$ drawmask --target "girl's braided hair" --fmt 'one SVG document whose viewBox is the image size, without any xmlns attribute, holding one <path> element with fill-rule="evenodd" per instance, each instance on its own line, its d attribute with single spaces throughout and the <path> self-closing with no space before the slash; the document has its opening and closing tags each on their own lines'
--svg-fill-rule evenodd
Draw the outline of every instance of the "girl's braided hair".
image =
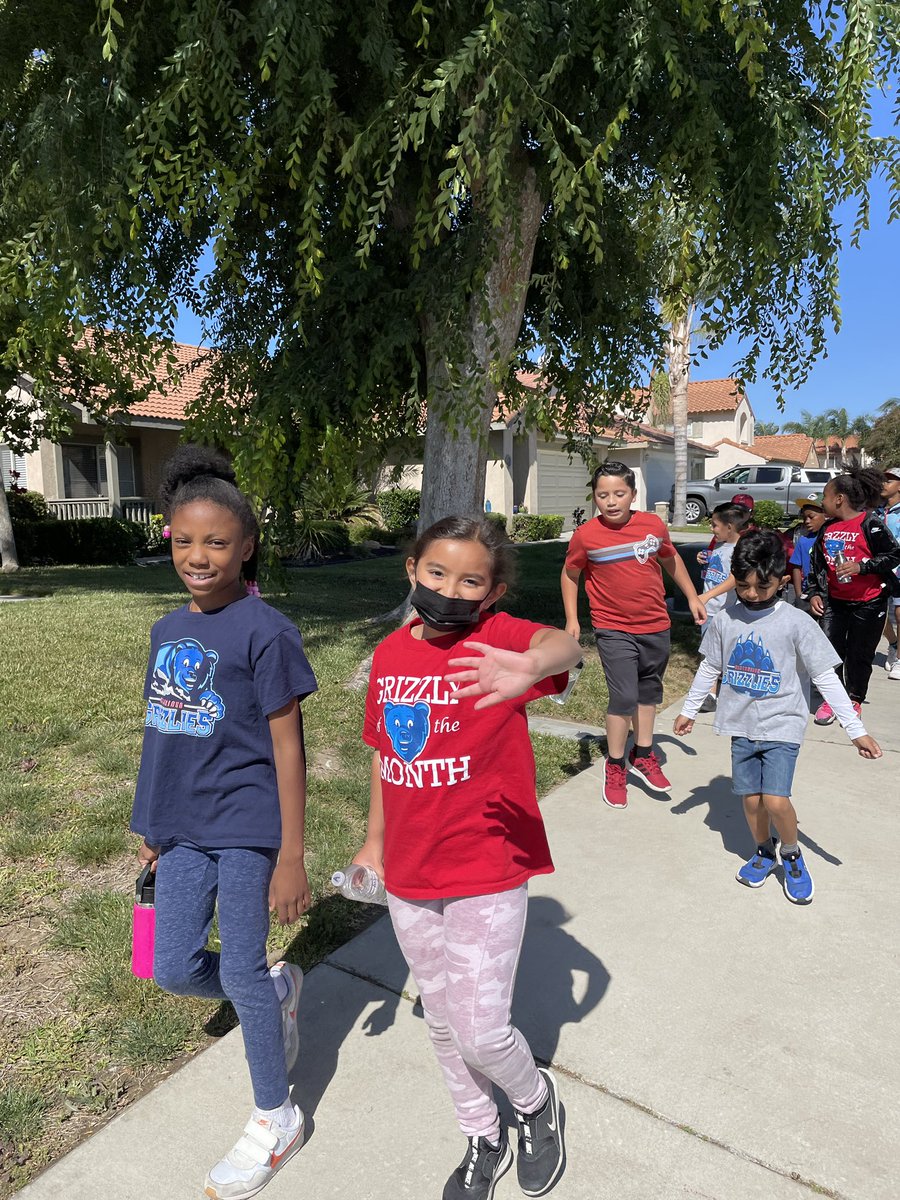
<svg viewBox="0 0 900 1200">
<path fill-rule="evenodd" d="M 173 515 L 181 507 L 194 501 L 205 500 L 231 511 L 240 522 L 244 535 L 254 539 L 253 555 L 243 564 L 242 573 L 250 591 L 255 587 L 258 564 L 259 542 L 259 524 L 248 500 L 235 484 L 236 476 L 226 456 L 210 448 L 192 444 L 178 447 L 166 464 L 159 494 L 160 503 L 167 525 L 171 524 Z"/>
</svg>

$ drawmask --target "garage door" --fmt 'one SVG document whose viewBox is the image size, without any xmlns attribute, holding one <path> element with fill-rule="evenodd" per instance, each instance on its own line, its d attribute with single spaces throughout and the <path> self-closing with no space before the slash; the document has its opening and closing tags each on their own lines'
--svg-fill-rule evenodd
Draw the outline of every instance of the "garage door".
<svg viewBox="0 0 900 1200">
<path fill-rule="evenodd" d="M 588 500 L 590 473 L 580 457 L 569 459 L 568 455 L 557 449 L 537 447 L 538 493 L 538 513 L 543 514 L 561 514 L 565 517 L 564 530 L 573 529 L 573 510 L 578 507 L 586 509 L 585 516 L 590 516 L 590 504 Z"/>
</svg>

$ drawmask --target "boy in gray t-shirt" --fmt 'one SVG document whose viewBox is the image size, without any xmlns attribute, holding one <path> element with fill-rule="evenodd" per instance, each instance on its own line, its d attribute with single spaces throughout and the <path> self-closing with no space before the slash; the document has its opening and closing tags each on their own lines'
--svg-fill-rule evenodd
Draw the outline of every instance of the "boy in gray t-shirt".
<svg viewBox="0 0 900 1200">
<path fill-rule="evenodd" d="M 679 735 L 690 733 L 705 696 L 719 677 L 722 681 L 714 726 L 717 733 L 732 735 L 732 789 L 743 798 L 745 815 L 758 848 L 736 874 L 739 883 L 759 888 L 777 865 L 775 841 L 769 831 L 773 823 L 780 839 L 785 893 L 793 903 L 810 903 L 815 888 L 798 846 L 797 816 L 790 799 L 795 763 L 809 718 L 809 689 L 812 682 L 828 702 L 863 758 L 880 758 L 881 748 L 867 733 L 834 669 L 839 660 L 827 638 L 810 616 L 776 598 L 786 567 L 786 552 L 777 534 L 764 530 L 747 533 L 735 546 L 731 565 L 738 602 L 716 613 L 700 648 L 704 657 L 673 730 Z"/>
</svg>

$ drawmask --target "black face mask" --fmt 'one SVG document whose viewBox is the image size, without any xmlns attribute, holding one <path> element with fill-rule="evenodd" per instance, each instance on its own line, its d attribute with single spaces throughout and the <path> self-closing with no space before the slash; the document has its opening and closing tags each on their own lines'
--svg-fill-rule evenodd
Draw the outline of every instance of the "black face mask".
<svg viewBox="0 0 900 1200">
<path fill-rule="evenodd" d="M 446 597 L 416 581 L 410 603 L 425 623 L 431 628 L 441 632 L 453 632 L 464 629 L 478 621 L 482 600 L 472 600 Z"/>
<path fill-rule="evenodd" d="M 751 602 L 742 598 L 741 603 L 751 611 L 762 611 L 772 607 L 776 604 L 781 597 L 779 593 L 777 593 L 767 600 Z"/>
</svg>

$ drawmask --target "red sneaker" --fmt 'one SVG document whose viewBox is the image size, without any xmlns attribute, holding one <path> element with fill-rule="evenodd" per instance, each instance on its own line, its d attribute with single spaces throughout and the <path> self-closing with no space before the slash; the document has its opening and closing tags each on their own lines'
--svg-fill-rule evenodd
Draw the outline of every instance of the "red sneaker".
<svg viewBox="0 0 900 1200">
<path fill-rule="evenodd" d="M 602 797 L 605 803 L 614 808 L 619 809 L 627 808 L 627 790 L 626 785 L 627 773 L 625 767 L 614 764 L 606 759 L 604 778 L 602 788 Z"/>
<path fill-rule="evenodd" d="M 857 716 L 861 718 L 861 702 L 856 701 L 852 701 L 852 706 Z"/>
<path fill-rule="evenodd" d="M 670 782 L 663 773 L 658 758 L 652 750 L 646 757 L 636 758 L 634 748 L 631 749 L 628 759 L 631 770 L 638 774 L 649 788 L 655 792 L 668 793 L 671 789 Z"/>
</svg>

